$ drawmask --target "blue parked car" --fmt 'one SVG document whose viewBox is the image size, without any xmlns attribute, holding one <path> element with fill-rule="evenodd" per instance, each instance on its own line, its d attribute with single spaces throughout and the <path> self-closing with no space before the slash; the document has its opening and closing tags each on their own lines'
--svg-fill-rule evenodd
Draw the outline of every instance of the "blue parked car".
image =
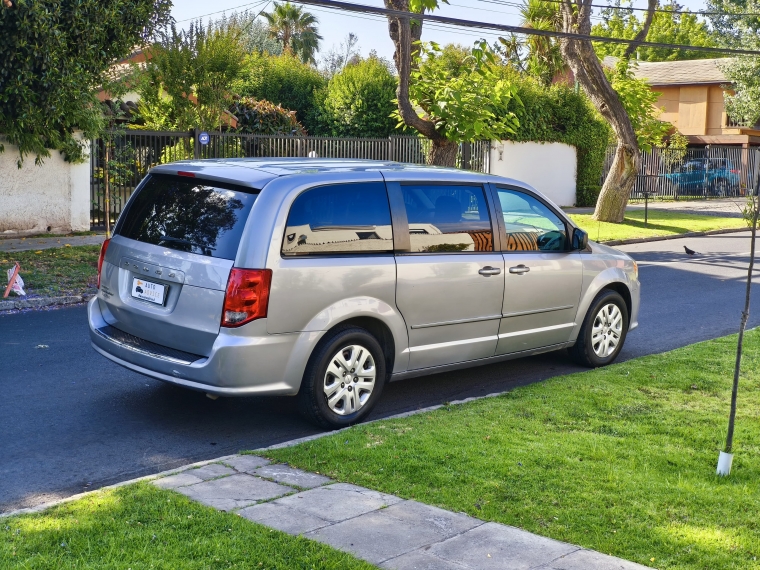
<svg viewBox="0 0 760 570">
<path fill-rule="evenodd" d="M 735 168 L 729 160 L 712 158 L 699 158 L 689 160 L 681 165 L 674 173 L 661 175 L 678 188 L 678 194 L 693 196 L 713 196 L 717 197 L 738 195 L 740 183 L 739 170 Z"/>
</svg>

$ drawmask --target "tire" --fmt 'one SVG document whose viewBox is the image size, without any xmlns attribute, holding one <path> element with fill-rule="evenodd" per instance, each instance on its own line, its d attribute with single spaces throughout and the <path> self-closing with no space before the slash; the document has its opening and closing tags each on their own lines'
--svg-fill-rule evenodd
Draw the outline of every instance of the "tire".
<svg viewBox="0 0 760 570">
<path fill-rule="evenodd" d="M 605 288 L 593 301 L 585 317 L 575 345 L 570 350 L 570 354 L 576 362 L 586 367 L 595 368 L 610 364 L 616 359 L 624 344 L 629 324 L 629 317 L 627 307 L 620 294 Z M 601 330 L 595 334 L 595 324 L 606 322 Z M 618 340 L 610 352 L 609 344 L 611 340 Z"/>
<path fill-rule="evenodd" d="M 381 396 L 386 379 L 385 356 L 378 340 L 366 330 L 358 327 L 351 327 L 337 330 L 322 340 L 314 351 L 306 368 L 298 396 L 300 411 L 308 420 L 323 428 L 337 429 L 358 423 L 368 416 Z M 363 374 L 357 371 L 356 363 L 362 365 Z"/>
</svg>

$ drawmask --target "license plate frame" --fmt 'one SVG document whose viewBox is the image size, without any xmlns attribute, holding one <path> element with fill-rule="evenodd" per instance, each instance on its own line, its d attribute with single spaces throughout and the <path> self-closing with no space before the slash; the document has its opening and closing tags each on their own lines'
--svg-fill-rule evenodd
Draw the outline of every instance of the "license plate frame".
<svg viewBox="0 0 760 570">
<path fill-rule="evenodd" d="M 132 282 L 131 295 L 134 298 L 154 304 L 162 306 L 165 304 L 166 297 L 168 290 L 167 286 L 144 279 L 140 277 L 134 277 Z"/>
</svg>

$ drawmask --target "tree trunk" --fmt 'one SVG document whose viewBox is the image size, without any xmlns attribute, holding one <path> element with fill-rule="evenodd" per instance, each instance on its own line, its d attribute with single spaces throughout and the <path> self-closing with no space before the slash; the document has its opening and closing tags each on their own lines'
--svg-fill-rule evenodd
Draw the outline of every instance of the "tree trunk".
<svg viewBox="0 0 760 570">
<path fill-rule="evenodd" d="M 389 34 L 395 48 L 394 61 L 399 77 L 397 96 L 399 113 L 404 123 L 432 141 L 432 147 L 428 155 L 428 164 L 440 166 L 455 166 L 458 144 L 450 141 L 437 131 L 435 123 L 418 115 L 409 98 L 409 82 L 413 64 L 413 57 L 419 49 L 414 45 L 420 40 L 422 28 L 422 21 L 415 21 L 413 25 L 408 17 L 396 17 L 388 16 Z M 385 0 L 385 5 L 387 9 L 409 12 L 409 0 Z"/>
<path fill-rule="evenodd" d="M 456 159 L 459 147 L 458 143 L 450 141 L 444 138 L 432 140 L 432 144 L 427 157 L 427 164 L 437 166 L 447 166 L 452 167 L 456 166 Z"/>
<path fill-rule="evenodd" d="M 640 158 L 637 138 L 630 120 L 618 96 L 605 76 L 603 69 L 590 41 L 562 38 L 559 43 L 564 59 L 572 70 L 576 79 L 583 88 L 596 108 L 612 128 L 618 141 L 613 165 L 605 180 L 596 205 L 593 219 L 603 221 L 619 223 L 623 221 L 626 206 L 640 166 Z M 591 34 L 591 0 L 563 0 L 561 6 L 563 21 L 563 31 L 572 33 Z"/>
</svg>

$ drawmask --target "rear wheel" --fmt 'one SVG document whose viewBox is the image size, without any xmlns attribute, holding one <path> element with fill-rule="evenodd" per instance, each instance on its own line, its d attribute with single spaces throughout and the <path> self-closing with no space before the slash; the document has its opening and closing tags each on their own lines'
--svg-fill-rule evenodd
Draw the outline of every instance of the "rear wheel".
<svg viewBox="0 0 760 570">
<path fill-rule="evenodd" d="M 586 315 L 576 343 L 570 350 L 571 355 L 579 364 L 593 368 L 602 366 L 612 363 L 618 355 L 624 344 L 629 324 L 629 317 L 626 304 L 620 294 L 611 290 L 603 290 L 595 299 Z"/>
<path fill-rule="evenodd" d="M 379 398 L 386 380 L 385 359 L 381 346 L 374 336 L 362 328 L 352 327 L 336 331 L 321 342 L 312 356 L 306 369 L 299 394 L 299 403 L 301 411 L 309 420 L 322 427 L 334 429 L 344 427 L 361 421 L 369 414 Z"/>
</svg>

